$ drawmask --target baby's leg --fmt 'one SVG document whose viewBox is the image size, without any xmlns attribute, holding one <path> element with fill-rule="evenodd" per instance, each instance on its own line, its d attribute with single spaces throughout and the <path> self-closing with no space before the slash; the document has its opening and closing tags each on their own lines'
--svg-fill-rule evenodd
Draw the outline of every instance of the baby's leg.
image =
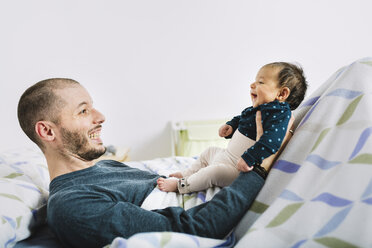
<svg viewBox="0 0 372 248">
<path fill-rule="evenodd" d="M 170 174 L 169 176 L 172 177 L 182 178 L 192 176 L 209 167 L 211 163 L 215 160 L 215 158 L 220 156 L 224 153 L 225 149 L 217 147 L 209 147 L 204 151 L 196 161 L 192 164 L 190 168 L 184 171 Z M 163 191 L 170 192 L 176 192 L 178 187 L 178 180 L 170 178 L 165 179 L 160 177 L 157 182 L 159 189 Z M 213 186 L 208 183 L 206 184 L 211 186 L 197 186 L 197 191 L 205 189 Z M 180 193 L 188 193 L 193 191 L 188 191 L 188 192 L 178 189 Z M 207 171 L 201 173 L 201 175 L 207 174 L 209 170 L 205 170 Z M 195 177 L 198 178 L 198 176 Z M 220 186 L 222 185 L 217 185 Z"/>
<path fill-rule="evenodd" d="M 182 178 L 183 176 L 181 172 L 177 172 L 169 174 L 169 178 L 170 177 Z"/>
<path fill-rule="evenodd" d="M 210 147 L 203 151 L 199 157 L 191 166 L 191 167 L 183 171 L 182 171 L 181 175 L 182 174 L 181 178 L 183 177 L 187 177 L 197 172 L 201 169 L 206 167 L 213 162 L 213 161 L 218 154 L 224 151 L 224 149 L 219 147 Z"/>
<path fill-rule="evenodd" d="M 233 166 L 225 164 L 219 164 L 217 165 L 210 165 L 206 167 L 201 169 L 187 178 L 186 179 L 184 184 L 182 184 L 178 187 L 178 191 L 183 194 L 186 193 L 201 191 L 214 186 L 224 187 L 229 185 L 236 179 L 240 172 Z"/>
<path fill-rule="evenodd" d="M 161 177 L 157 180 L 157 184 L 160 190 L 167 192 L 177 192 L 177 188 L 178 180 L 176 179 L 172 179 L 170 178 L 166 179 Z"/>
</svg>

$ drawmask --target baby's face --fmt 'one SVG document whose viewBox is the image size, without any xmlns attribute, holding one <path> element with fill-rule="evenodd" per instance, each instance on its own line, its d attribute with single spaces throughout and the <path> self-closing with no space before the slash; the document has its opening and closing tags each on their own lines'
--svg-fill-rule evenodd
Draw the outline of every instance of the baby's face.
<svg viewBox="0 0 372 248">
<path fill-rule="evenodd" d="M 254 108 L 262 104 L 267 103 L 273 101 L 278 98 L 280 93 L 280 89 L 278 81 L 278 74 L 280 70 L 279 68 L 271 66 L 267 66 L 261 68 L 258 73 L 255 81 L 251 85 L 251 97 Z"/>
</svg>

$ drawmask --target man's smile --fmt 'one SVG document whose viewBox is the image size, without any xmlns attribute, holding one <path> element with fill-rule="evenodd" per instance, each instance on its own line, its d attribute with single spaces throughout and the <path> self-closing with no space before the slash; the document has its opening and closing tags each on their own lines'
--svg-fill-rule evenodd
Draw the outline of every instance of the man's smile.
<svg viewBox="0 0 372 248">
<path fill-rule="evenodd" d="M 90 140 L 99 141 L 97 142 L 102 143 L 101 138 L 100 140 L 101 130 L 102 126 L 100 125 L 92 129 L 88 135 L 88 136 Z"/>
</svg>

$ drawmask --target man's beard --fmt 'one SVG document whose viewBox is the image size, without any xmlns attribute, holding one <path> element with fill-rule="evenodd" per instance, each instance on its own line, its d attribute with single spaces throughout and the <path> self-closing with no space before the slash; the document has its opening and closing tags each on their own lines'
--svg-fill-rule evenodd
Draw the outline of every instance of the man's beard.
<svg viewBox="0 0 372 248">
<path fill-rule="evenodd" d="M 97 149 L 90 147 L 89 146 L 89 142 L 87 137 L 86 137 L 81 133 L 77 131 L 76 132 L 67 130 L 68 129 L 62 128 L 61 127 L 62 141 L 63 139 L 64 148 L 70 152 L 87 161 L 91 161 L 98 158 L 105 153 L 106 149 L 105 147 L 102 147 L 102 149 Z"/>
</svg>

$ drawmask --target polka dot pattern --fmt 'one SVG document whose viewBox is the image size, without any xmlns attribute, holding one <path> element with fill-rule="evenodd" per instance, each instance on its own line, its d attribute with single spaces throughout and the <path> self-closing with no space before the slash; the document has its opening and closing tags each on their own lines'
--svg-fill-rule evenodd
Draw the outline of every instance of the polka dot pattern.
<svg viewBox="0 0 372 248">
<path fill-rule="evenodd" d="M 241 157 L 250 165 L 257 163 L 262 163 L 262 160 L 270 156 L 278 151 L 284 138 L 291 115 L 291 111 L 288 103 L 275 100 L 275 101 L 261 105 L 255 108 L 251 107 L 245 109 L 240 115 L 235 117 L 230 121 L 226 123 L 232 126 L 234 131 L 237 129 L 251 139 L 256 140 L 256 126 L 255 119 L 256 113 L 259 109 L 262 115 L 262 120 L 264 132 L 261 138 L 249 149 Z"/>
</svg>

